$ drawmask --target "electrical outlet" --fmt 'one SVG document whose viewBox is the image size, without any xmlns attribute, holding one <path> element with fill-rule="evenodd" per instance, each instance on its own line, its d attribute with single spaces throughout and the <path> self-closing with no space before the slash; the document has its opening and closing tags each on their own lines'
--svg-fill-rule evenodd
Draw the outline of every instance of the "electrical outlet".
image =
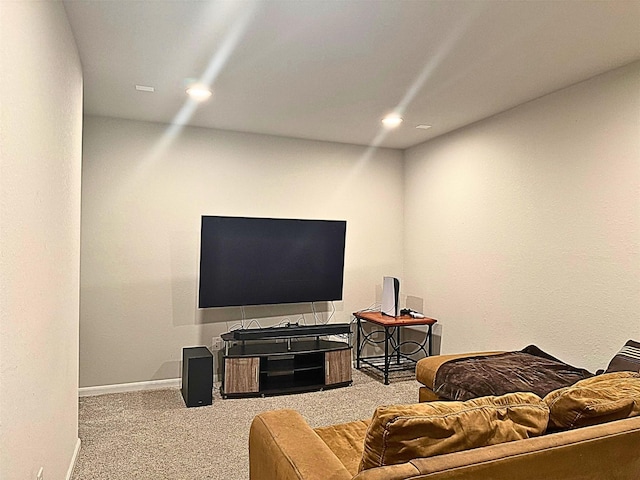
<svg viewBox="0 0 640 480">
<path fill-rule="evenodd" d="M 37 480 L 44 480 L 43 470 L 43 466 L 42 468 L 41 466 L 37 474 L 36 479 Z"/>
<path fill-rule="evenodd" d="M 222 350 L 223 346 L 222 340 L 221 337 L 213 337 L 212 343 L 213 349 L 214 350 Z"/>
</svg>

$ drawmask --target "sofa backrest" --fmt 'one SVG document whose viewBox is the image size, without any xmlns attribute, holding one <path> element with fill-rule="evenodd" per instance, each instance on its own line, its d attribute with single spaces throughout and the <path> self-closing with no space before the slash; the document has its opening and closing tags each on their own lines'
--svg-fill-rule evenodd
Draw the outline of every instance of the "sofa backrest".
<svg viewBox="0 0 640 480">
<path fill-rule="evenodd" d="M 366 470 L 355 476 L 353 480 L 471 480 L 486 478 L 494 480 L 539 480 L 543 478 L 569 480 L 639 480 L 640 470 L 640 416 L 603 424 L 550 434 L 540 437 L 517 441 L 427 458 L 414 459 L 410 462 Z"/>
</svg>

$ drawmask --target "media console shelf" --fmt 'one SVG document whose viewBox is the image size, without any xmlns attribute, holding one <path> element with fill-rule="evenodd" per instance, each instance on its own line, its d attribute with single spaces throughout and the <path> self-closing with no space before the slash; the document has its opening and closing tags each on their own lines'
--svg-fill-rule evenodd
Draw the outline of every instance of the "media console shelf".
<svg viewBox="0 0 640 480">
<path fill-rule="evenodd" d="M 347 324 L 329 324 L 324 325 L 276 327 L 268 328 L 235 330 L 222 335 L 225 345 L 223 360 L 223 378 L 221 392 L 223 398 L 272 395 L 317 390 L 346 386 L 352 383 L 351 370 L 352 366 L 351 353 L 351 326 Z M 326 337 L 345 334 L 346 340 L 331 340 Z"/>
</svg>

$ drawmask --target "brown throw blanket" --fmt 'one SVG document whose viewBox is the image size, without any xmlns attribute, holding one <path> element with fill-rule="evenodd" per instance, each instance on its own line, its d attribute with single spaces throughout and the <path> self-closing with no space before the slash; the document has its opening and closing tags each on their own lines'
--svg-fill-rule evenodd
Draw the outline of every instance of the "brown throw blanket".
<svg viewBox="0 0 640 480">
<path fill-rule="evenodd" d="M 532 344 L 521 351 L 507 352 L 501 354 L 454 359 L 441 365 L 437 371 L 434 383 L 434 391 L 440 398 L 461 401 L 489 395 L 501 395 L 513 392 L 532 392 L 541 397 L 556 389 L 571 385 L 580 380 L 593 376 L 589 371 L 568 365 L 542 351 Z"/>
</svg>

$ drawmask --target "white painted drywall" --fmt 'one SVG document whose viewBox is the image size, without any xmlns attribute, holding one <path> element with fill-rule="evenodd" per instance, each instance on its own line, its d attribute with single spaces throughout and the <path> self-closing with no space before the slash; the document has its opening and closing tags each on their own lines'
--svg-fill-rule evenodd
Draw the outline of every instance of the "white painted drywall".
<svg viewBox="0 0 640 480">
<path fill-rule="evenodd" d="M 519 349 L 531 343 L 566 361 L 593 370 L 606 367 L 608 361 L 629 337 L 640 341 L 640 63 L 635 63 L 541 98 L 405 152 L 405 292 L 424 299 L 425 313 L 440 320 L 443 353 L 491 349 Z"/>
<path fill-rule="evenodd" d="M 353 310 L 366 307 L 379 296 L 382 275 L 400 276 L 407 304 L 439 319 L 443 352 L 504 348 L 513 349 L 534 343 L 567 361 L 595 370 L 604 364 L 627 338 L 638 338 L 639 270 L 638 63 L 555 93 L 410 150 L 403 153 L 391 150 L 368 151 L 362 147 L 185 127 L 166 143 L 163 138 L 171 129 L 164 125 L 88 116 L 84 133 L 81 304 L 81 386 L 95 386 L 178 377 L 182 346 L 206 345 L 241 319 L 240 309 L 196 309 L 199 221 L 201 214 L 347 219 L 348 223 L 345 301 L 337 303 L 336 321 L 348 321 Z M 283 319 L 299 320 L 299 310 L 282 307 L 247 308 L 247 317 L 267 326 Z"/>
<path fill-rule="evenodd" d="M 349 322 L 354 310 L 365 308 L 375 301 L 384 275 L 402 276 L 402 152 L 393 150 L 371 150 L 355 146 L 185 127 L 164 144 L 163 136 L 172 130 L 166 125 L 100 117 L 86 117 L 84 134 L 82 212 L 80 386 L 106 385 L 180 377 L 181 348 L 187 346 L 212 344 L 212 337 L 222 334 L 241 320 L 240 308 L 198 310 L 196 301 L 198 276 L 200 215 L 226 215 L 347 220 L 344 301 L 335 303 L 336 311 L 332 321 Z M 246 307 L 246 317 L 267 326 L 286 318 L 298 322 L 302 310 L 308 323 L 314 321 L 308 304 L 302 306 Z M 200 108 L 216 108 L 214 100 Z"/>
<path fill-rule="evenodd" d="M 68 475 L 78 440 L 78 350 L 81 162 L 82 128 L 82 76 L 79 58 L 63 6 L 60 2 L 2 1 L 0 5 L 0 364 L 0 479 L 34 479 L 41 466 L 46 479 L 64 479 Z"/>
</svg>

